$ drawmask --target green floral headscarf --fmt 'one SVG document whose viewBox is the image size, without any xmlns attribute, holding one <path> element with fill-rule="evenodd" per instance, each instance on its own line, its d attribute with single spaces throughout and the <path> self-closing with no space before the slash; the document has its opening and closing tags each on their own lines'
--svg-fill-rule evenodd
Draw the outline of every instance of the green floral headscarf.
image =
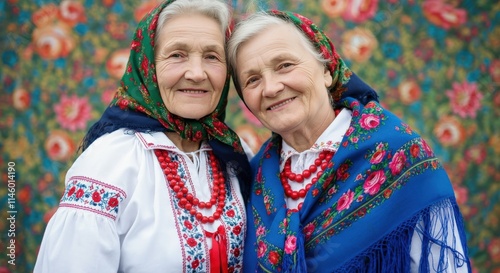
<svg viewBox="0 0 500 273">
<path fill-rule="evenodd" d="M 214 112 L 198 120 L 182 118 L 171 113 L 165 106 L 161 98 L 156 76 L 156 70 L 154 58 L 156 32 L 159 15 L 164 8 L 175 0 L 168 0 L 158 6 L 142 19 L 137 28 L 132 41 L 129 60 L 124 74 L 121 81 L 121 86 L 118 90 L 110 106 L 117 106 L 123 110 L 130 110 L 142 113 L 158 121 L 168 130 L 176 132 L 183 138 L 195 141 L 216 139 L 241 151 L 241 144 L 237 135 L 224 123 L 229 84 L 230 75 L 228 71 L 226 82 L 219 102 Z"/>
</svg>

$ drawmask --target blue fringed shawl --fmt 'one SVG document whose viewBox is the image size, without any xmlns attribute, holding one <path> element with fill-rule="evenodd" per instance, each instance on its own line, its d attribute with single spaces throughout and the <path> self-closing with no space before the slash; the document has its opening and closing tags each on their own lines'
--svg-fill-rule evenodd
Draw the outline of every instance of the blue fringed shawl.
<svg viewBox="0 0 500 273">
<path fill-rule="evenodd" d="M 422 257 L 413 263 L 413 269 L 418 268 L 418 272 L 438 272 L 460 267 L 470 268 L 467 251 L 464 227 L 448 176 L 425 141 L 398 118 L 374 101 L 364 104 L 352 98 L 345 98 L 339 104 L 352 110 L 353 116 L 350 126 L 331 162 L 331 166 L 325 170 L 324 174 L 308 192 L 301 211 L 294 212 L 286 208 L 283 189 L 279 179 L 279 170 L 281 138 L 274 134 L 251 162 L 254 173 L 254 183 L 251 190 L 250 202 L 247 208 L 248 228 L 245 246 L 244 269 L 248 272 L 410 272 L 413 257 Z M 422 246 L 412 245 L 412 236 L 420 236 Z M 347 209 L 336 209 L 344 206 L 346 202 L 351 202 Z M 459 234 L 449 234 L 456 229 Z"/>
</svg>

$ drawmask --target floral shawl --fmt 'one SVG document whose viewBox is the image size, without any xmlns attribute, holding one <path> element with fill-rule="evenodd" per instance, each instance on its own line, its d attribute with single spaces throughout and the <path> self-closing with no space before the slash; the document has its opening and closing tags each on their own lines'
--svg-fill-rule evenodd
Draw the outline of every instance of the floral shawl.
<svg viewBox="0 0 500 273">
<path fill-rule="evenodd" d="M 342 82 L 333 90 L 336 107 L 350 108 L 353 114 L 351 123 L 330 163 L 318 181 L 310 188 L 299 211 L 286 208 L 284 191 L 280 181 L 280 155 L 282 139 L 275 133 L 262 147 L 251 163 L 254 176 L 250 199 L 247 209 L 248 229 L 245 245 L 244 268 L 246 272 L 409 272 L 411 263 L 410 249 L 413 236 L 417 233 L 422 239 L 420 250 L 422 259 L 416 262 L 420 272 L 440 271 L 449 268 L 464 266 L 470 270 L 463 222 L 448 176 L 429 146 L 419 135 L 392 113 L 381 107 L 375 99 L 369 100 L 364 94 L 373 92 L 358 78 L 352 75 L 337 55 L 335 64 L 331 65 Z M 307 19 L 294 13 L 271 11 L 277 16 L 293 22 L 320 48 L 330 41 Z M 321 50 L 324 56 L 335 56 L 332 46 Z M 458 235 L 450 235 L 445 232 L 454 229 L 457 224 Z M 439 251 L 431 253 L 431 247 Z"/>
<path fill-rule="evenodd" d="M 94 140 L 103 135 L 121 128 L 125 128 L 141 132 L 170 131 L 178 133 L 182 138 L 194 141 L 207 140 L 218 158 L 225 163 L 231 162 L 232 166 L 236 168 L 236 172 L 240 179 L 240 184 L 244 179 L 249 168 L 247 159 L 242 148 L 240 140 L 236 133 L 224 123 L 227 100 L 230 84 L 230 76 L 228 71 L 226 82 L 219 102 L 214 112 L 198 120 L 182 118 L 169 112 L 162 100 L 157 82 L 154 51 L 156 32 L 159 15 L 163 9 L 176 0 L 167 0 L 160 4 L 143 18 L 139 23 L 132 40 L 130 54 L 126 69 L 121 81 L 121 85 L 115 94 L 114 98 L 100 119 L 88 131 L 82 143 L 82 149 L 85 150 Z M 242 185 L 243 195 L 247 186 Z"/>
</svg>

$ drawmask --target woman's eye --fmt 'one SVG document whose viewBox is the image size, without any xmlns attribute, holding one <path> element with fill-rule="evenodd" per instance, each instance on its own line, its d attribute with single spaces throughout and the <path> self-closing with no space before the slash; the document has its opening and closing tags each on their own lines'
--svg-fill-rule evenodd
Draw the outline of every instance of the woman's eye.
<svg viewBox="0 0 500 273">
<path fill-rule="evenodd" d="M 220 59 L 219 55 L 215 54 L 210 54 L 206 55 L 206 58 L 209 60 L 217 61 L 221 61 L 221 57 Z"/>
<path fill-rule="evenodd" d="M 258 77 L 251 77 L 247 79 L 245 83 L 245 86 L 247 86 L 251 85 L 256 82 L 258 81 Z"/>
<path fill-rule="evenodd" d="M 182 54 L 178 53 L 174 53 L 169 56 L 172 58 L 181 58 L 182 56 Z"/>
<path fill-rule="evenodd" d="M 293 66 L 293 64 L 291 63 L 283 63 L 279 65 L 278 69 L 288 68 L 289 67 Z"/>
</svg>

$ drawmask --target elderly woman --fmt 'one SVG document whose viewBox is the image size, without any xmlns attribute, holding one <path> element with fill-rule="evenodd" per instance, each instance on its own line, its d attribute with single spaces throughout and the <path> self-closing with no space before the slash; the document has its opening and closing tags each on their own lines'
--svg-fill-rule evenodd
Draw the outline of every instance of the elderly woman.
<svg viewBox="0 0 500 273">
<path fill-rule="evenodd" d="M 353 73 L 338 56 L 331 41 L 308 18 L 289 12 L 272 11 L 253 15 L 238 24 L 228 44 L 228 57 L 232 67 L 235 87 L 249 109 L 273 134 L 251 162 L 254 178 L 247 212 L 248 226 L 244 257 L 244 272 L 461 272 L 470 270 L 463 222 L 447 175 L 426 142 L 406 124 L 378 104 L 376 93 Z"/>
<path fill-rule="evenodd" d="M 140 22 L 132 42 L 129 61 L 115 98 L 102 117 L 89 131 L 83 143 L 84 151 L 69 170 L 65 179 L 66 188 L 57 211 L 47 226 L 34 272 L 134 272 L 240 272 L 242 268 L 242 251 L 246 222 L 243 193 L 250 180 L 245 172 L 249 167 L 250 149 L 244 148 L 237 135 L 224 124 L 225 109 L 229 87 L 229 78 L 225 54 L 226 31 L 230 15 L 227 4 L 211 0 L 180 0 L 163 2 Z"/>
</svg>

